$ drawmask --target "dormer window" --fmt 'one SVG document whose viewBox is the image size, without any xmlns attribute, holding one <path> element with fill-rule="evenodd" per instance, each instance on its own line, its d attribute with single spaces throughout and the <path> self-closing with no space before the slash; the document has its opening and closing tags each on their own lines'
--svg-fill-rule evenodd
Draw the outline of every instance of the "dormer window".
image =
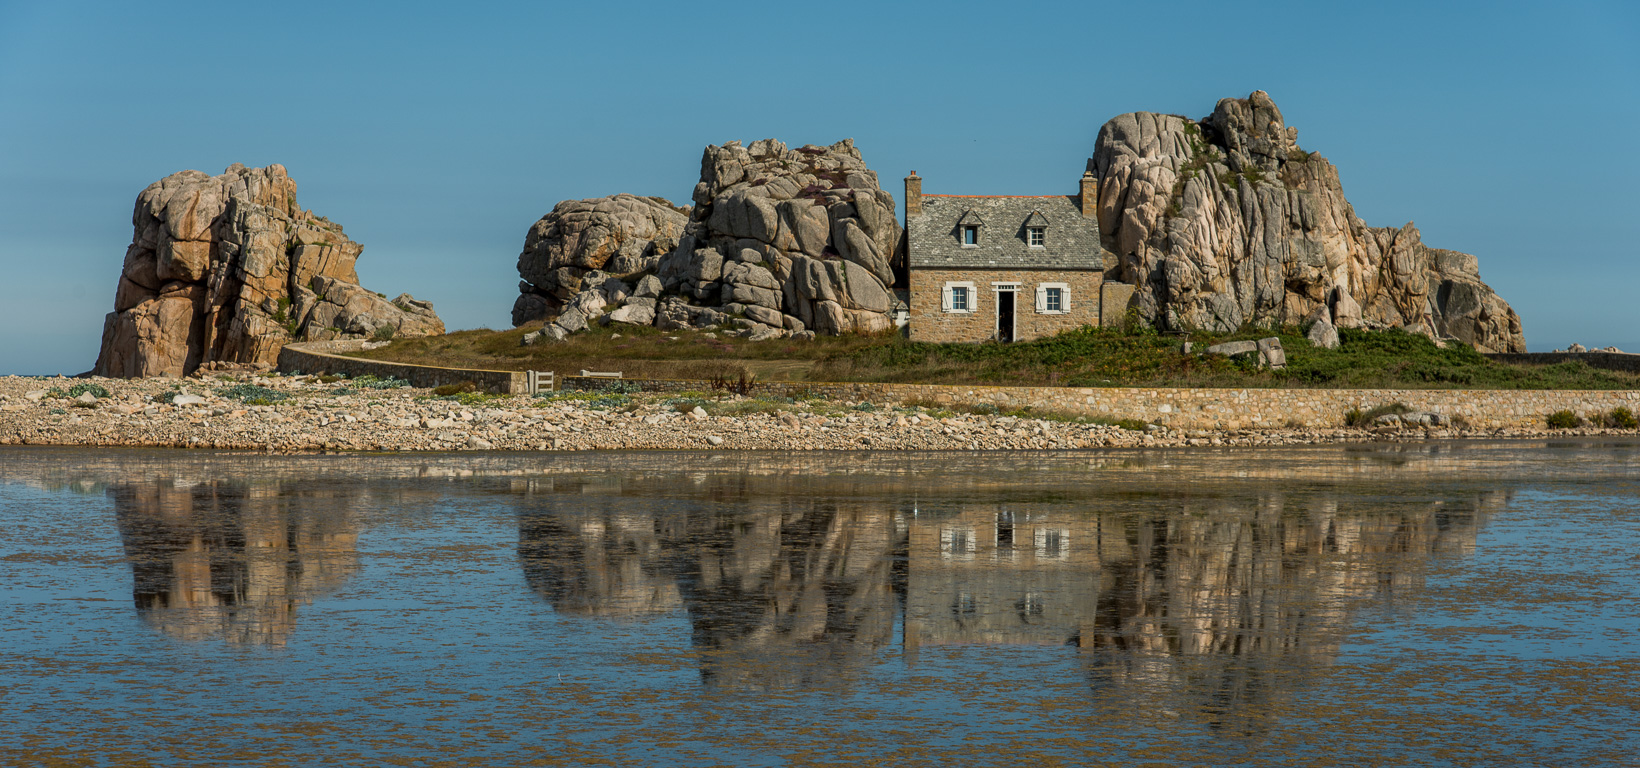
<svg viewBox="0 0 1640 768">
<path fill-rule="evenodd" d="M 1028 246 L 1032 248 L 1045 248 L 1046 231 L 1049 221 L 1040 211 L 1033 211 L 1024 222 L 1025 238 Z"/>
<path fill-rule="evenodd" d="M 961 247 L 978 247 L 980 239 L 980 230 L 985 224 L 974 210 L 967 210 L 958 221 L 956 233 Z"/>
</svg>

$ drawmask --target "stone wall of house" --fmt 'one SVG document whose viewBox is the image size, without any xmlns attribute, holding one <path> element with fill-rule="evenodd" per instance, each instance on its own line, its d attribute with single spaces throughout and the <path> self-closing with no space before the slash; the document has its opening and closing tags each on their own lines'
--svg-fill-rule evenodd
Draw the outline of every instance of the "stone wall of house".
<svg viewBox="0 0 1640 768">
<path fill-rule="evenodd" d="M 885 404 L 991 405 L 1002 411 L 1024 409 L 1115 419 L 1132 419 L 1184 429 L 1261 429 L 1342 427 L 1346 412 L 1399 402 L 1416 411 L 1461 418 L 1474 429 L 1543 428 L 1546 415 L 1568 409 L 1585 418 L 1624 407 L 1640 412 L 1640 390 L 1412 390 L 1003 387 L 858 383 L 759 382 L 750 394 L 758 396 L 868 401 Z M 710 383 L 696 380 L 628 380 L 622 385 L 648 391 L 711 391 Z M 600 390 L 612 385 L 609 379 L 559 377 L 562 390 Z"/>
<path fill-rule="evenodd" d="M 1015 301 L 1015 338 L 1022 341 L 1048 336 L 1087 325 L 1099 325 L 1102 274 L 1094 271 L 960 270 L 914 269 L 910 275 L 910 338 L 917 342 L 980 342 L 992 338 L 996 325 L 997 298 L 991 284 L 998 282 L 1017 282 L 1019 286 Z M 942 290 L 947 281 L 968 281 L 974 283 L 975 289 L 971 298 L 972 313 L 954 313 L 942 311 Z M 1043 283 L 1065 283 L 1068 287 L 1066 298 L 1069 310 L 1062 314 L 1042 314 L 1036 310 L 1036 288 Z"/>
</svg>

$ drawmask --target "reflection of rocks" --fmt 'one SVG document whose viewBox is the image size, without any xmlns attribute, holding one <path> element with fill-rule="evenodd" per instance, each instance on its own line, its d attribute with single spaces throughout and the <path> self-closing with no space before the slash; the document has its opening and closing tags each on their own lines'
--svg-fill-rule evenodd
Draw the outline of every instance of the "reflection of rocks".
<svg viewBox="0 0 1640 768">
<path fill-rule="evenodd" d="M 631 514 L 589 515 L 562 515 L 550 513 L 527 513 L 520 516 L 519 554 L 530 587 L 547 598 L 557 612 L 608 616 L 635 616 L 666 613 L 680 607 L 679 589 L 673 577 L 662 566 L 660 525 L 655 515 Z"/>
<path fill-rule="evenodd" d="M 282 644 L 294 627 L 296 606 L 339 586 L 357 566 L 356 535 L 348 516 L 330 497 L 280 486 L 162 480 L 119 483 L 109 489 L 134 579 L 133 595 L 138 612 L 147 623 L 180 640 L 220 638 L 239 643 Z"/>
<path fill-rule="evenodd" d="M 645 501 L 606 497 L 586 501 L 597 511 L 582 514 L 580 501 L 520 515 L 520 558 L 528 582 L 560 611 L 609 616 L 633 616 L 685 609 L 693 626 L 693 645 L 702 652 L 702 679 L 717 685 L 816 687 L 844 676 L 876 649 L 890 645 L 897 603 L 896 553 L 904 551 L 904 525 L 897 513 L 846 508 L 822 501 L 744 504 L 754 498 L 745 477 L 716 476 L 697 491 L 704 497 L 724 504 L 700 503 L 666 514 Z M 555 490 L 582 498 L 594 489 L 571 482 L 557 484 Z M 767 500 L 772 484 L 760 486 L 756 498 Z M 805 497 L 796 490 L 787 499 Z"/>
<path fill-rule="evenodd" d="M 903 541 L 894 513 L 874 510 L 843 510 L 825 501 L 810 501 L 782 511 L 707 514 L 690 520 L 689 565 L 693 570 L 685 574 L 685 597 L 693 624 L 695 647 L 704 651 L 702 674 L 705 681 L 723 685 L 819 686 L 834 681 L 869 658 L 874 650 L 890 645 L 897 604 L 893 557 Z"/>
<path fill-rule="evenodd" d="M 1482 511 L 1503 504 L 1503 494 L 1404 505 L 1392 499 L 1366 508 L 1339 509 L 1338 494 L 1292 495 L 1266 490 L 1217 494 L 1202 500 L 1128 490 L 1057 501 L 1007 502 L 1015 495 L 972 487 L 930 491 L 915 515 L 858 503 L 858 478 L 663 473 L 558 484 L 559 500 L 521 518 L 521 556 L 528 579 L 561 610 L 606 615 L 686 611 L 707 683 L 731 686 L 815 687 L 849 679 L 891 641 L 896 612 L 902 610 L 904 651 L 952 643 L 1082 647 L 1100 696 L 1198 699 L 1209 709 L 1283 696 L 1294 684 L 1271 678 L 1276 660 L 1328 664 L 1359 600 L 1416 587 L 1422 561 L 1433 553 L 1467 551 Z"/>
</svg>

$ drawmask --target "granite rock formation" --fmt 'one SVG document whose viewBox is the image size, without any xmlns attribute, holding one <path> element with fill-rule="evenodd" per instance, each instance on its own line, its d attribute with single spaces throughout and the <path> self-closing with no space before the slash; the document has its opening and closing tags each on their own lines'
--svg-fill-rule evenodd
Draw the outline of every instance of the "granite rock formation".
<svg viewBox="0 0 1640 768">
<path fill-rule="evenodd" d="M 903 268 L 901 232 L 892 195 L 882 189 L 850 139 L 827 147 L 807 146 L 794 149 L 768 138 L 743 147 L 738 141 L 706 148 L 692 208 L 675 209 L 663 200 L 629 195 L 561 203 L 532 228 L 519 261 L 522 294 L 514 307 L 515 324 L 548 317 L 554 319 L 528 339 L 560 339 L 591 324 L 625 323 L 670 329 L 725 326 L 753 339 L 887 330 L 893 326 L 894 286 Z"/>
<path fill-rule="evenodd" d="M 571 298 L 598 285 L 585 285 L 588 273 L 611 273 L 623 275 L 653 271 L 662 257 L 675 248 L 688 220 L 689 208 L 678 208 L 663 198 L 619 194 L 612 197 L 562 201 L 531 227 L 518 260 L 521 293 L 513 308 L 514 326 L 560 314 Z M 593 274 L 593 280 L 600 284 L 599 274 Z"/>
<path fill-rule="evenodd" d="M 1484 351 L 1525 351 L 1519 316 L 1480 279 L 1475 256 L 1425 246 L 1416 227 L 1370 227 L 1358 218 L 1342 192 L 1337 169 L 1325 159 L 1298 146 L 1296 128 L 1288 127 L 1268 94 L 1258 90 L 1245 99 L 1222 99 L 1211 115 L 1195 122 L 1177 115 L 1138 112 L 1118 116 L 1101 127 L 1089 168 L 1099 180 L 1099 222 L 1106 246 L 1121 259 L 1110 277 L 1139 287 L 1130 307 L 1159 328 L 1233 330 L 1245 325 L 1299 324 L 1325 317 L 1337 328 L 1402 328 L 1438 339 L 1455 338 Z"/>
<path fill-rule="evenodd" d="M 239 364 L 271 367 L 284 343 L 301 340 L 443 334 L 444 328 L 430 304 L 405 294 L 391 301 L 359 286 L 355 266 L 363 247 L 345 236 L 340 225 L 297 207 L 296 184 L 279 164 L 253 170 L 236 163 L 218 177 L 192 170 L 175 173 L 149 186 L 138 197 L 133 216 L 134 238 L 127 250 L 112 312 L 107 317 L 95 374 L 113 377 L 184 376 L 204 365 Z"/>
</svg>

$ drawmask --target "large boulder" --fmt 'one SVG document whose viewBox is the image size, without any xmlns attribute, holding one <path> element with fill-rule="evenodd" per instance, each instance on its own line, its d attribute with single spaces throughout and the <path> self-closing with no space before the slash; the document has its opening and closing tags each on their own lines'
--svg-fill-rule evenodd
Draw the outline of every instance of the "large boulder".
<svg viewBox="0 0 1640 768">
<path fill-rule="evenodd" d="M 218 177 L 192 170 L 172 174 L 146 188 L 138 197 L 133 216 L 134 237 L 126 253 L 116 291 L 114 312 L 108 314 L 95 373 L 112 377 L 185 376 L 206 363 L 274 364 L 281 346 L 291 341 L 390 335 L 439 335 L 444 329 L 429 303 L 404 295 L 392 301 L 359 287 L 355 265 L 363 247 L 346 237 L 340 225 L 297 207 L 296 184 L 279 164 L 253 170 L 236 163 Z"/>
<path fill-rule="evenodd" d="M 1525 349 L 1519 317 L 1480 279 L 1475 256 L 1428 248 L 1413 225 L 1375 229 L 1359 219 L 1343 195 L 1336 168 L 1324 158 L 1299 148 L 1296 129 L 1285 125 L 1281 112 L 1267 94 L 1258 90 L 1245 99 L 1221 99 L 1212 115 L 1195 122 L 1179 116 L 1141 112 L 1119 115 L 1101 128 L 1089 167 L 1098 179 L 1098 217 L 1105 246 L 1120 256 L 1116 278 L 1139 287 L 1130 306 L 1161 328 L 1231 331 L 1245 325 L 1298 324 L 1321 308 L 1336 327 L 1409 328 L 1435 338 L 1456 338 L 1484 351 L 1517 352 Z"/>
<path fill-rule="evenodd" d="M 595 270 L 617 275 L 629 275 L 653 271 L 660 259 L 674 248 L 688 220 L 689 209 L 676 207 L 663 198 L 619 194 L 611 197 L 562 201 L 531 227 L 518 260 L 521 293 L 513 308 L 514 326 L 556 315 L 568 298 L 580 292 L 580 280 L 587 272 Z"/>
<path fill-rule="evenodd" d="M 884 190 L 850 139 L 832 145 L 792 148 L 768 138 L 743 147 L 739 141 L 706 148 L 691 208 L 675 208 L 664 200 L 630 195 L 562 202 L 532 228 L 519 261 L 521 295 L 512 311 L 515 326 L 538 320 L 567 329 L 561 318 L 569 310 L 624 323 L 649 321 L 663 329 L 721 326 L 733 319 L 795 332 L 810 328 L 823 333 L 878 332 L 892 327 L 893 286 L 904 278 L 904 259 L 894 197 Z M 631 278 L 631 290 L 617 297 L 600 287 L 604 302 L 594 309 L 588 281 L 607 273 Z M 634 300 L 644 306 L 628 310 Z"/>
<path fill-rule="evenodd" d="M 901 234 L 894 197 L 884 190 L 850 139 L 826 147 L 808 146 L 792 149 L 770 138 L 743 147 L 738 141 L 705 149 L 700 180 L 692 196 L 696 204 L 678 248 L 661 263 L 658 274 L 666 290 L 707 304 L 752 306 L 784 312 L 786 327 L 811 327 L 825 333 L 874 332 L 891 327 L 892 288 L 904 274 Z"/>
</svg>

